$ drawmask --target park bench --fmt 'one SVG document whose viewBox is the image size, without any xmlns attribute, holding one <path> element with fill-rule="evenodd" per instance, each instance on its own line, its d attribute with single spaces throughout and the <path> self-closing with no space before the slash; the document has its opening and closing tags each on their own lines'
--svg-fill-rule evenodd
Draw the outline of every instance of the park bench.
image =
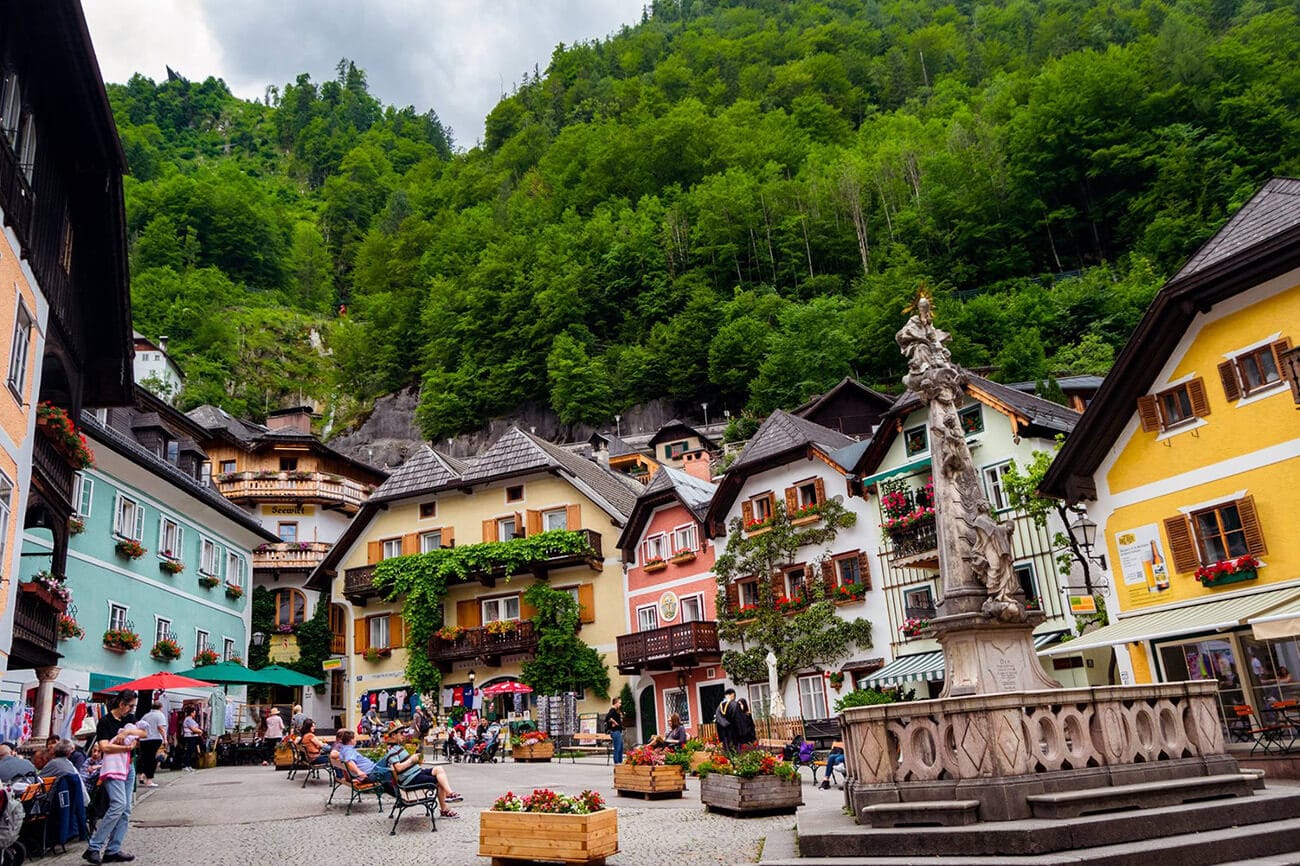
<svg viewBox="0 0 1300 866">
<path fill-rule="evenodd" d="M 580 732 L 573 735 L 571 743 L 566 747 L 570 754 L 571 759 L 575 762 L 577 754 L 605 754 L 608 763 L 612 758 L 612 739 L 609 734 Z"/>
<path fill-rule="evenodd" d="M 830 753 L 828 750 L 827 752 L 817 752 L 811 764 L 813 771 L 813 784 L 816 785 L 819 771 L 824 770 L 827 764 L 827 759 Z M 847 779 L 846 763 L 839 763 L 835 771 L 843 775 L 844 779 Z M 844 745 L 843 741 L 833 741 L 832 751 L 835 748 L 843 749 Z M 838 782 L 839 787 L 843 788 L 843 782 Z M 830 781 L 834 782 L 834 772 Z"/>
<path fill-rule="evenodd" d="M 334 756 L 338 753 L 331 752 L 330 764 L 338 782 L 338 787 L 345 787 L 349 789 L 350 796 L 345 815 L 349 815 L 353 804 L 359 802 L 368 794 L 374 794 L 377 798 L 378 811 L 382 814 L 382 798 L 384 791 L 384 787 L 381 782 L 367 781 L 352 774 L 346 765 Z M 330 801 L 334 797 L 331 793 Z"/>
</svg>

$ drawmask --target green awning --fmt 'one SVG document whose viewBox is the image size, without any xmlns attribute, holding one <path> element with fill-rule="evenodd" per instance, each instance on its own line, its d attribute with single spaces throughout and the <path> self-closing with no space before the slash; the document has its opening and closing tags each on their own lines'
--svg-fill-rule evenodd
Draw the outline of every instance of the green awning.
<svg viewBox="0 0 1300 866">
<path fill-rule="evenodd" d="M 941 650 L 900 657 L 886 665 L 871 676 L 858 681 L 858 688 L 879 688 L 896 686 L 911 681 L 936 681 L 944 678 L 944 656 Z"/>
<path fill-rule="evenodd" d="M 930 467 L 931 463 L 931 457 L 927 457 L 869 476 L 863 479 L 862 484 L 868 486 L 889 478 L 910 476 Z"/>
<path fill-rule="evenodd" d="M 92 694 L 100 692 L 117 685 L 119 685 L 130 681 L 131 677 L 117 676 L 91 672 L 89 676 L 89 689 Z"/>
</svg>

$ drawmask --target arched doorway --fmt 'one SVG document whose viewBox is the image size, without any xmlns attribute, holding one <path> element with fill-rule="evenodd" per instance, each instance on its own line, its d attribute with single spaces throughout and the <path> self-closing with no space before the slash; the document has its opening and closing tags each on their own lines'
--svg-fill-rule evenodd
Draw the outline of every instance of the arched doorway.
<svg viewBox="0 0 1300 866">
<path fill-rule="evenodd" d="M 638 717 L 640 722 L 641 742 L 648 743 L 658 731 L 658 726 L 656 709 L 657 701 L 654 686 L 650 685 L 641 692 L 638 701 Z"/>
</svg>

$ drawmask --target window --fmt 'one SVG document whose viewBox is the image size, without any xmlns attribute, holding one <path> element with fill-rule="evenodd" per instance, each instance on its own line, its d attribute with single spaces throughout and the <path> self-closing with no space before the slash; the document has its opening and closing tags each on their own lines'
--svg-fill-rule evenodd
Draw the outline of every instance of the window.
<svg viewBox="0 0 1300 866">
<path fill-rule="evenodd" d="M 0 570 L 7 562 L 7 544 L 9 520 L 12 508 L 12 496 L 14 489 L 13 483 L 4 471 L 0 471 Z"/>
<path fill-rule="evenodd" d="M 281 542 L 292 543 L 298 541 L 298 526 L 297 522 L 279 522 L 277 526 L 277 534 Z"/>
<path fill-rule="evenodd" d="M 158 549 L 161 556 L 171 559 L 180 559 L 183 554 L 183 529 L 177 522 L 165 517 L 161 517 L 160 522 Z"/>
<path fill-rule="evenodd" d="M 667 558 L 667 539 L 665 535 L 661 533 L 648 537 L 643 544 L 643 564 L 653 561 Z"/>
<path fill-rule="evenodd" d="M 1190 395 L 1186 386 L 1184 385 L 1162 393 L 1159 397 L 1159 406 L 1161 413 L 1163 426 L 1167 428 L 1172 427 L 1190 420 L 1195 417 L 1192 407 Z"/>
<path fill-rule="evenodd" d="M 544 531 L 563 530 L 568 530 L 567 513 L 567 509 L 562 508 L 542 512 L 542 525 Z"/>
<path fill-rule="evenodd" d="M 1290 349 L 1291 342 L 1288 337 L 1266 345 L 1244 351 L 1217 366 L 1227 399 L 1235 401 L 1241 397 L 1256 393 L 1282 381 L 1283 377 L 1282 355 Z"/>
<path fill-rule="evenodd" d="M 936 614 L 934 598 L 930 586 L 908 591 L 904 594 L 905 616 L 909 618 L 930 618 Z"/>
<path fill-rule="evenodd" d="M 297 471 L 298 467 L 298 458 L 294 457 L 279 457 L 279 467 L 280 471 Z"/>
<path fill-rule="evenodd" d="M 209 648 L 210 644 L 210 637 L 208 631 L 201 629 L 196 629 L 195 649 L 196 653 L 201 652 Z"/>
<path fill-rule="evenodd" d="M 991 506 L 995 512 L 1009 509 L 1011 505 L 1006 491 L 1003 484 L 1003 478 L 1011 469 L 1010 461 L 984 468 L 982 472 L 987 495 Z"/>
<path fill-rule="evenodd" d="M 1029 602 L 1036 601 L 1039 597 L 1036 585 L 1033 563 L 1027 562 L 1014 565 L 1013 569 L 1025 598 Z"/>
<path fill-rule="evenodd" d="M 420 520 L 431 519 L 437 517 L 437 505 L 436 501 L 419 503 L 419 509 L 418 514 Z"/>
<path fill-rule="evenodd" d="M 770 715 L 771 692 L 769 684 L 765 683 L 753 683 L 748 686 L 752 714 L 761 717 L 766 717 Z"/>
<path fill-rule="evenodd" d="M 1176 572 L 1193 572 L 1199 567 L 1247 555 L 1259 556 L 1268 553 L 1262 528 L 1252 495 L 1224 502 L 1166 519 L 1164 523 L 1170 546 L 1170 557 Z"/>
<path fill-rule="evenodd" d="M 345 689 L 345 676 L 343 671 L 339 670 L 332 670 L 330 673 L 330 701 L 331 709 L 344 709 Z"/>
<path fill-rule="evenodd" d="M 167 439 L 165 449 L 165 460 L 172 465 L 177 465 L 179 462 L 179 441 L 172 439 Z"/>
<path fill-rule="evenodd" d="M 426 553 L 440 549 L 442 545 L 442 533 L 440 530 L 421 534 L 420 539 L 420 553 Z"/>
<path fill-rule="evenodd" d="M 381 542 L 381 558 L 386 559 L 402 556 L 402 538 L 396 538 L 386 539 Z"/>
<path fill-rule="evenodd" d="M 290 588 L 286 588 L 275 591 L 276 626 L 289 626 L 302 624 L 306 618 L 306 597 L 300 590 Z"/>
<path fill-rule="evenodd" d="M 802 676 L 798 679 L 802 717 L 806 719 L 821 719 L 828 718 L 826 695 L 823 677 L 819 674 L 814 675 Z"/>
<path fill-rule="evenodd" d="M 200 560 L 199 569 L 201 573 L 210 576 L 215 576 L 219 574 L 220 562 L 219 549 L 215 542 L 207 538 L 202 538 L 200 548 Z"/>
<path fill-rule="evenodd" d="M 219 465 L 221 474 L 231 474 L 237 471 L 237 460 L 222 460 Z"/>
<path fill-rule="evenodd" d="M 1207 564 L 1244 556 L 1250 552 L 1239 509 L 1235 503 L 1196 512 L 1193 516 L 1195 532 L 1202 563 Z"/>
<path fill-rule="evenodd" d="M 128 627 L 127 621 L 128 607 L 109 602 L 109 629 L 123 629 Z"/>
<path fill-rule="evenodd" d="M 4 80 L 4 88 L 2 104 L 0 104 L 0 125 L 11 146 L 16 149 L 18 140 L 19 121 L 21 116 L 22 102 L 21 88 L 16 73 L 9 73 Z"/>
<path fill-rule="evenodd" d="M 689 701 L 686 693 L 682 688 L 664 691 L 665 719 L 676 713 L 681 719 L 683 726 L 690 726 L 690 714 Z"/>
<path fill-rule="evenodd" d="M 673 532 L 673 552 L 694 551 L 697 547 L 697 529 L 694 524 L 676 528 Z"/>
<path fill-rule="evenodd" d="M 983 432 L 984 427 L 981 404 L 976 403 L 959 410 L 958 417 L 963 433 L 968 436 Z"/>
<path fill-rule="evenodd" d="M 171 636 L 171 630 L 172 622 L 168 619 L 160 617 L 155 617 L 155 643 Z"/>
<path fill-rule="evenodd" d="M 1202 378 L 1196 378 L 1152 395 L 1146 395 L 1138 399 L 1138 413 L 1142 429 L 1149 432 L 1173 429 L 1192 422 L 1197 418 L 1211 414 Z"/>
<path fill-rule="evenodd" d="M 752 517 L 745 518 L 745 525 L 765 523 L 772 518 L 774 497 L 770 492 L 754 497 L 747 501 L 748 508 L 741 511 L 748 510 L 752 511 Z"/>
<path fill-rule="evenodd" d="M 676 459 L 681 457 L 689 448 L 689 441 L 681 441 L 664 445 L 664 454 L 667 459 Z"/>
<path fill-rule="evenodd" d="M 518 595 L 491 599 L 482 600 L 482 619 L 484 623 L 502 620 L 518 620 L 520 616 L 520 599 Z"/>
<path fill-rule="evenodd" d="M 199 474 L 198 481 L 205 487 L 211 486 L 211 479 L 212 469 L 210 461 L 201 461 L 199 468 Z"/>
<path fill-rule="evenodd" d="M 796 492 L 797 498 L 796 503 L 799 508 L 804 508 L 820 503 L 820 498 L 818 492 L 818 485 L 814 479 L 800 484 L 796 488 Z"/>
<path fill-rule="evenodd" d="M 681 617 L 681 622 L 696 622 L 703 621 L 704 617 L 703 602 L 703 597 L 699 594 L 695 595 L 682 597 L 680 601 Z"/>
<path fill-rule="evenodd" d="M 524 485 L 516 485 L 514 486 L 509 486 L 505 488 L 505 502 L 510 503 L 523 501 L 524 497 Z"/>
<path fill-rule="evenodd" d="M 9 388 L 20 401 L 24 400 L 31 345 L 31 338 L 34 321 L 20 297 L 18 304 L 12 341 L 8 383 Z"/>
<path fill-rule="evenodd" d="M 756 580 L 749 580 L 738 584 L 739 590 L 738 595 L 741 607 L 757 606 L 759 602 L 758 585 Z"/>
<path fill-rule="evenodd" d="M 859 558 L 855 556 L 835 560 L 836 575 L 840 586 L 846 586 L 856 584 L 862 580 Z"/>
<path fill-rule="evenodd" d="M 237 654 L 235 647 L 235 641 L 231 638 L 223 638 L 223 653 L 222 655 L 223 661 L 228 661 Z"/>
<path fill-rule="evenodd" d="M 514 538 L 517 530 L 516 520 L 514 516 L 497 519 L 497 540 L 504 541 Z"/>
<path fill-rule="evenodd" d="M 245 584 L 245 562 L 244 558 L 232 550 L 227 552 L 226 571 L 225 583 L 243 588 Z"/>
<path fill-rule="evenodd" d="M 648 605 L 637 608 L 638 625 L 638 631 L 647 631 L 655 629 L 659 627 L 657 605 Z"/>
<path fill-rule="evenodd" d="M 23 118 L 21 137 L 18 156 L 19 164 L 22 171 L 29 183 L 33 180 L 36 146 L 36 130 L 34 116 L 29 113 Z"/>
<path fill-rule="evenodd" d="M 925 452 L 928 448 L 928 434 L 924 424 L 904 430 L 904 442 L 906 455 L 910 457 Z"/>
<path fill-rule="evenodd" d="M 806 567 L 800 566 L 785 571 L 785 579 L 787 590 L 787 597 L 793 599 L 803 595 L 806 588 L 807 576 Z"/>
<path fill-rule="evenodd" d="M 382 649 L 390 646 L 390 615 L 381 615 L 367 618 L 368 638 L 368 646 L 377 649 Z"/>
<path fill-rule="evenodd" d="M 114 520 L 113 531 L 117 536 L 127 539 L 138 541 L 142 540 L 144 511 L 143 507 L 134 500 L 119 494 L 117 500 Z"/>
<path fill-rule="evenodd" d="M 73 502 L 77 516 L 84 518 L 90 516 L 93 498 L 94 480 L 82 473 L 77 473 L 74 478 L 74 489 Z"/>
</svg>

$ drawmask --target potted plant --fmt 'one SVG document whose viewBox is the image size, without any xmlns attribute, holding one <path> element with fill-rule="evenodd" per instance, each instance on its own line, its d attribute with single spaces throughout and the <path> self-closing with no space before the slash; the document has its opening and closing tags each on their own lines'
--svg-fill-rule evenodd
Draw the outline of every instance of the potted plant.
<svg viewBox="0 0 1300 866">
<path fill-rule="evenodd" d="M 211 589 L 217 586 L 221 582 L 219 578 L 211 575 L 205 575 L 201 574 L 198 579 L 199 585 L 206 589 Z"/>
<path fill-rule="evenodd" d="M 480 813 L 479 856 L 497 858 L 503 861 L 561 861 L 569 863 L 604 863 L 605 859 L 618 853 L 617 810 L 607 807 L 599 793 L 587 790 L 576 796 L 570 796 L 544 789 L 538 789 L 523 798 L 510 792 L 497 799 L 491 809 Z"/>
<path fill-rule="evenodd" d="M 899 629 L 903 636 L 907 638 L 913 638 L 919 636 L 923 630 L 929 627 L 930 623 L 928 619 L 918 618 L 907 618 Z"/>
<path fill-rule="evenodd" d="M 129 628 L 110 628 L 104 632 L 102 641 L 105 648 L 115 652 L 123 653 L 137 649 L 141 644 L 139 635 Z"/>
<path fill-rule="evenodd" d="M 500 638 L 514 633 L 517 629 L 517 624 L 515 620 L 507 619 L 500 619 L 488 623 L 485 628 L 487 634 Z"/>
<path fill-rule="evenodd" d="M 72 597 L 70 590 L 64 585 L 63 577 L 47 571 L 36 572 L 30 581 L 21 584 L 22 591 L 34 594 L 48 605 L 60 613 L 65 612 Z"/>
<path fill-rule="evenodd" d="M 391 649 L 387 647 L 382 648 L 370 647 L 363 652 L 363 658 L 368 662 L 375 663 L 383 659 L 391 657 Z"/>
<path fill-rule="evenodd" d="M 78 535 L 84 532 L 85 528 L 85 520 L 79 517 L 74 516 L 69 518 L 69 531 L 71 535 Z"/>
<path fill-rule="evenodd" d="M 48 401 L 44 401 L 37 405 L 37 430 L 52 443 L 74 469 L 84 469 L 94 465 L 93 453 L 90 449 L 83 434 L 79 433 L 75 425 L 65 410 Z"/>
<path fill-rule="evenodd" d="M 59 615 L 58 622 L 58 636 L 60 640 L 84 639 L 85 632 L 74 617 L 65 613 Z"/>
<path fill-rule="evenodd" d="M 232 600 L 237 600 L 243 597 L 244 593 L 244 589 L 239 585 L 237 584 L 225 583 L 225 595 Z"/>
<path fill-rule="evenodd" d="M 459 626 L 451 625 L 441 627 L 436 633 L 439 638 L 445 642 L 453 642 L 460 638 L 465 630 Z"/>
<path fill-rule="evenodd" d="M 655 557 L 646 561 L 643 566 L 643 570 L 648 573 L 652 573 L 661 571 L 667 568 L 667 561 L 662 557 Z"/>
<path fill-rule="evenodd" d="M 655 749 L 647 744 L 629 750 L 624 757 L 624 762 L 614 767 L 614 787 L 620 795 L 638 794 L 646 799 L 664 797 L 681 797 L 685 789 L 685 774 L 680 762 L 668 763 L 666 749 Z"/>
<path fill-rule="evenodd" d="M 157 641 L 150 651 L 151 657 L 156 660 L 165 662 L 180 658 L 182 654 L 182 649 L 175 639 L 168 637 Z"/>
<path fill-rule="evenodd" d="M 866 595 L 866 585 L 860 582 L 859 583 L 845 584 L 839 586 L 835 591 L 834 602 L 838 604 L 849 603 L 860 600 Z"/>
<path fill-rule="evenodd" d="M 132 539 L 119 539 L 115 545 L 115 550 L 118 555 L 131 560 L 135 560 L 141 557 L 147 552 L 140 542 Z"/>
<path fill-rule="evenodd" d="M 772 517 L 766 517 L 764 518 L 753 518 L 746 522 L 744 526 L 744 532 L 749 535 L 755 535 L 770 529 L 772 525 Z"/>
<path fill-rule="evenodd" d="M 243 665 L 244 663 L 241 655 L 236 653 L 232 653 L 227 661 L 236 664 Z"/>
<path fill-rule="evenodd" d="M 696 559 L 697 555 L 696 551 L 692 549 L 683 549 L 674 553 L 670 559 L 671 563 L 679 565 L 692 562 Z"/>
<path fill-rule="evenodd" d="M 201 667 L 216 664 L 220 661 L 220 657 L 216 650 L 206 646 L 193 656 L 192 661 L 195 667 Z"/>
<path fill-rule="evenodd" d="M 1205 587 L 1212 587 L 1255 579 L 1261 563 L 1255 556 L 1249 554 L 1238 558 L 1221 561 L 1196 569 L 1195 578 Z"/>
<path fill-rule="evenodd" d="M 841 671 L 837 671 L 828 673 L 827 679 L 831 687 L 836 690 L 842 689 L 845 679 L 845 674 Z"/>
<path fill-rule="evenodd" d="M 516 762 L 549 762 L 554 755 L 554 741 L 543 731 L 532 731 L 511 737 L 512 754 Z"/>
<path fill-rule="evenodd" d="M 721 753 L 714 754 L 711 760 L 701 765 L 698 772 L 701 778 L 701 802 L 712 811 L 718 811 L 737 816 L 760 814 L 794 813 L 802 803 L 802 787 L 797 771 L 792 764 L 762 751 L 751 749 L 741 752 L 732 759 Z"/>
<path fill-rule="evenodd" d="M 798 507 L 788 512 L 789 519 L 792 525 L 799 526 L 814 523 L 819 518 L 822 507 L 822 503 L 818 502 L 814 502 Z"/>
<path fill-rule="evenodd" d="M 168 558 L 165 558 L 160 561 L 160 570 L 170 575 L 175 575 L 184 571 L 185 567 L 183 563 L 177 560 Z"/>
</svg>

